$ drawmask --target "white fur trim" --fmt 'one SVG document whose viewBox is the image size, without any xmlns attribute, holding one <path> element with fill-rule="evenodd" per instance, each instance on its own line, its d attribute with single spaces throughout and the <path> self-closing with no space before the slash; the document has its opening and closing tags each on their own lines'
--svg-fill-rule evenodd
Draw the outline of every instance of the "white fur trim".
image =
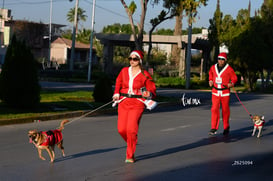
<svg viewBox="0 0 273 181">
<path fill-rule="evenodd" d="M 226 62 L 226 59 L 227 61 L 226 57 L 222 56 L 218 56 L 218 58 L 224 58 Z"/>
</svg>

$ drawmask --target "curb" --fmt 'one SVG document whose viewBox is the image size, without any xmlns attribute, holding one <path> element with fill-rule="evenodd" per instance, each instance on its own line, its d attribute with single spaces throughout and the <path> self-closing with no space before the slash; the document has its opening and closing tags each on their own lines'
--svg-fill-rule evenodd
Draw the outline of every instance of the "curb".
<svg viewBox="0 0 273 181">
<path fill-rule="evenodd" d="M 0 126 L 5 125 L 18 124 L 25 123 L 29 123 L 37 121 L 46 121 L 60 119 L 65 119 L 73 117 L 77 117 L 82 115 L 87 112 L 85 111 L 76 111 L 72 112 L 63 113 L 55 114 L 46 115 L 31 117 L 19 118 L 3 120 L 0 120 Z"/>
</svg>

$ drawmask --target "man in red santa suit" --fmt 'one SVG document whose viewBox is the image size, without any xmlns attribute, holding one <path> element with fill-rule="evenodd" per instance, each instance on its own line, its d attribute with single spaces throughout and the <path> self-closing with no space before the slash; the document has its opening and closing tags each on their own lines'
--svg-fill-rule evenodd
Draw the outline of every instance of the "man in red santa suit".
<svg viewBox="0 0 273 181">
<path fill-rule="evenodd" d="M 127 144 L 126 157 L 125 163 L 134 163 L 135 159 L 134 154 L 136 149 L 137 139 L 138 130 L 141 117 L 145 108 L 145 100 L 155 97 L 156 93 L 156 89 L 155 84 L 152 80 L 150 74 L 146 71 L 142 69 L 143 51 L 135 50 L 130 53 L 129 59 L 131 66 L 123 68 L 116 79 L 115 90 L 114 89 L 113 101 L 118 102 L 118 126 L 117 124 L 118 131 L 121 136 Z"/>
<path fill-rule="evenodd" d="M 232 67 L 230 66 L 226 63 L 227 59 L 227 55 L 224 51 L 218 55 L 218 63 L 214 65 L 210 68 L 209 75 L 209 86 L 212 87 L 212 97 L 211 118 L 211 129 L 209 133 L 210 135 L 214 135 L 218 129 L 219 128 L 220 112 L 220 103 L 222 107 L 222 115 L 224 131 L 223 132 L 224 135 L 228 135 L 230 127 L 229 123 L 230 111 L 229 105 L 230 97 L 230 88 L 234 86 L 237 81 L 237 77 Z"/>
</svg>

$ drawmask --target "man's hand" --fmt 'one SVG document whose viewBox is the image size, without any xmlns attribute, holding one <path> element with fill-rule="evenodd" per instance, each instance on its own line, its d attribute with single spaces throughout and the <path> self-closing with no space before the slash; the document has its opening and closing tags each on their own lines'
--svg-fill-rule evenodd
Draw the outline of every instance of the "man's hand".
<svg viewBox="0 0 273 181">
<path fill-rule="evenodd" d="M 213 81 L 211 81 L 213 80 L 209 81 L 209 86 L 212 87 L 213 85 Z"/>
<path fill-rule="evenodd" d="M 228 88 L 234 87 L 234 84 L 232 83 L 228 83 Z"/>
</svg>

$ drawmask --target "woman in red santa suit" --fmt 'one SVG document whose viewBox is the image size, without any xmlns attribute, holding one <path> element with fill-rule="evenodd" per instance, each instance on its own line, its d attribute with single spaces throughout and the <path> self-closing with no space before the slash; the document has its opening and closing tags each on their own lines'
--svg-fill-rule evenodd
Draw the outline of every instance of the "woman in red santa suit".
<svg viewBox="0 0 273 181">
<path fill-rule="evenodd" d="M 212 97 L 211 118 L 211 129 L 209 133 L 210 135 L 214 135 L 218 129 L 219 128 L 220 112 L 220 103 L 222 106 L 222 114 L 224 131 L 223 134 L 228 136 L 230 127 L 229 123 L 230 111 L 229 105 L 230 97 L 230 87 L 233 87 L 237 81 L 237 77 L 232 67 L 230 66 L 226 63 L 227 59 L 227 54 L 223 52 L 218 55 L 218 63 L 214 65 L 210 68 L 209 75 L 209 83 L 210 87 L 214 87 L 212 89 Z"/>
<path fill-rule="evenodd" d="M 115 88 L 113 97 L 113 101 L 118 102 L 118 126 L 117 124 L 118 131 L 121 136 L 127 144 L 126 157 L 125 163 L 134 163 L 135 159 L 134 155 L 136 148 L 139 125 L 142 114 L 145 108 L 144 100 L 155 97 L 156 93 L 156 89 L 155 84 L 152 80 L 150 74 L 146 71 L 142 69 L 143 51 L 136 50 L 131 52 L 129 58 L 130 66 L 122 69 L 118 76 L 116 80 Z"/>
</svg>

